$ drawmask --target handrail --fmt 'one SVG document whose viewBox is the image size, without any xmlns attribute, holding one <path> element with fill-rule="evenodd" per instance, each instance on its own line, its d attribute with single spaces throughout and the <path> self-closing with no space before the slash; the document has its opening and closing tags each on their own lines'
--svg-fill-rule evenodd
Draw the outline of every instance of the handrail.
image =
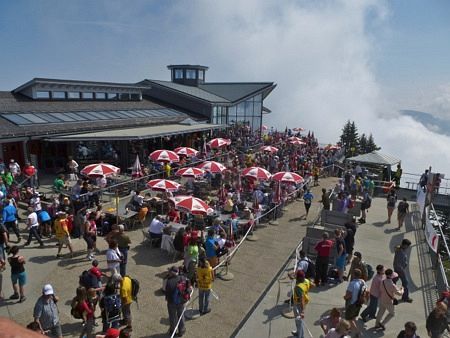
<svg viewBox="0 0 450 338">
<path fill-rule="evenodd" d="M 431 202 L 431 207 L 436 217 L 436 219 L 438 226 L 442 241 L 444 242 L 444 244 L 447 254 L 447 255 L 450 259 L 450 250 L 448 246 L 447 242 L 445 239 L 444 232 L 443 234 L 441 222 L 438 220 L 436 210 L 435 212 L 434 206 Z"/>
</svg>

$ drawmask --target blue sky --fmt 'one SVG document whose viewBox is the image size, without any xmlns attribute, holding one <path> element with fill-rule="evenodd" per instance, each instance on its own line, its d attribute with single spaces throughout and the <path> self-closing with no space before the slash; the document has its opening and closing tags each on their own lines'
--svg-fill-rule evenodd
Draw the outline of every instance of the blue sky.
<svg viewBox="0 0 450 338">
<path fill-rule="evenodd" d="M 206 76 L 208 81 L 275 81 L 278 85 L 265 104 L 274 111 L 265 122 L 280 128 L 286 125 L 298 125 L 315 131 L 323 142 L 335 142 L 346 119 L 354 119 L 361 132 L 374 134 L 375 140 L 385 150 L 394 154 L 401 153 L 402 149 L 395 137 L 399 135 L 407 142 L 416 142 L 416 154 L 405 160 L 412 167 L 416 167 L 415 161 L 423 160 L 426 150 L 450 141 L 440 135 L 426 132 L 420 139 L 416 134 L 420 126 L 410 119 L 399 116 L 398 109 L 420 109 L 447 118 L 450 107 L 450 64 L 448 60 L 450 53 L 450 2 L 445 0 L 400 0 L 394 1 L 372 0 L 309 1 L 303 0 L 153 1 L 83 0 L 71 1 L 49 0 L 2 0 L 0 7 L 0 90 L 10 90 L 35 77 L 124 82 L 133 82 L 148 78 L 169 80 L 169 73 L 165 65 L 180 63 L 202 64 L 211 67 Z M 401 125 L 394 136 L 386 132 L 393 125 Z M 439 166 L 450 167 L 450 158 L 443 157 Z"/>
</svg>

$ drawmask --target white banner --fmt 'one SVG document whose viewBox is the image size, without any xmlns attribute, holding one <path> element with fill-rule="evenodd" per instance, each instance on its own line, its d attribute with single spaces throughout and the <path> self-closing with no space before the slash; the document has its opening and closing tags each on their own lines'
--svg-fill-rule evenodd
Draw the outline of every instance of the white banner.
<svg viewBox="0 0 450 338">
<path fill-rule="evenodd" d="M 419 187 L 421 186 L 418 186 L 417 193 L 417 204 L 418 204 L 421 217 L 421 219 L 422 219 L 425 203 L 426 196 L 426 192 L 422 191 L 424 190 Z"/>
<path fill-rule="evenodd" d="M 429 218 L 429 212 L 430 208 L 428 206 L 426 209 L 426 222 L 425 233 L 426 239 L 431 249 L 435 252 L 437 252 L 438 246 L 438 240 L 439 238 L 436 231 L 433 226 L 431 221 Z"/>
</svg>

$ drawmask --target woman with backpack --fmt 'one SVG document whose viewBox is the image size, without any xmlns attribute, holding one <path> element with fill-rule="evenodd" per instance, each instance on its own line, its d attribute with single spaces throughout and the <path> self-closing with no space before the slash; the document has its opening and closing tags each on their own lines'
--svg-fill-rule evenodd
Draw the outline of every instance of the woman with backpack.
<svg viewBox="0 0 450 338">
<path fill-rule="evenodd" d="M 76 297 L 72 301 L 71 307 L 72 307 L 71 313 L 75 318 L 82 319 L 84 323 L 80 338 L 84 338 L 84 334 L 87 338 L 93 338 L 94 336 L 93 330 L 94 326 L 94 310 L 91 303 L 88 301 L 88 297 L 87 292 L 85 287 L 79 286 L 76 291 Z"/>
<path fill-rule="evenodd" d="M 391 224 L 391 217 L 396 206 L 397 199 L 397 195 L 396 194 L 395 189 L 391 189 L 387 197 L 387 208 L 388 218 L 387 223 Z"/>
</svg>

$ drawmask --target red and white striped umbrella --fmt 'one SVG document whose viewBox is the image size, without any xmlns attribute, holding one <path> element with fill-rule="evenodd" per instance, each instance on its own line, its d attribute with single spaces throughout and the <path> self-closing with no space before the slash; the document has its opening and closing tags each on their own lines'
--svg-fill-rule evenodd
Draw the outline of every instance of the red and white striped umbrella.
<svg viewBox="0 0 450 338">
<path fill-rule="evenodd" d="M 187 212 L 194 215 L 197 214 L 202 214 L 204 215 L 211 211 L 210 208 L 207 203 L 200 199 L 192 196 L 185 196 L 185 198 L 176 196 L 173 200 L 175 201 L 175 208 L 182 211 Z"/>
<path fill-rule="evenodd" d="M 80 173 L 84 175 L 92 177 L 109 176 L 119 174 L 120 170 L 120 168 L 114 166 L 109 164 L 103 163 L 97 163 L 99 164 L 94 164 L 88 165 L 82 169 Z"/>
<path fill-rule="evenodd" d="M 154 179 L 147 182 L 147 186 L 151 189 L 157 191 L 165 191 L 172 192 L 177 191 L 180 187 L 181 185 L 175 181 L 163 179 Z"/>
<path fill-rule="evenodd" d="M 215 149 L 230 145 L 231 144 L 231 140 L 230 139 L 218 138 L 214 138 L 208 142 L 209 147 L 213 149 Z"/>
<path fill-rule="evenodd" d="M 188 147 L 179 147 L 174 149 L 174 152 L 179 155 L 183 155 L 189 157 L 195 156 L 200 152 L 195 149 Z"/>
<path fill-rule="evenodd" d="M 303 141 L 299 139 L 297 140 L 289 140 L 289 144 L 290 143 L 294 145 L 303 145 L 307 144 Z"/>
<path fill-rule="evenodd" d="M 300 131 L 304 131 L 304 128 L 298 127 L 297 128 L 293 128 L 293 131 L 298 131 L 296 132 Z"/>
<path fill-rule="evenodd" d="M 263 168 L 259 167 L 249 167 L 251 168 L 247 168 L 242 171 L 242 175 L 247 177 L 251 177 L 260 180 L 268 180 L 272 177 L 271 176 L 270 172 Z"/>
<path fill-rule="evenodd" d="M 264 125 L 262 125 L 261 130 L 264 131 L 268 130 L 268 126 Z"/>
<path fill-rule="evenodd" d="M 288 141 L 302 141 L 301 138 L 294 136 L 292 136 L 288 138 Z"/>
<path fill-rule="evenodd" d="M 304 181 L 303 177 L 298 174 L 291 172 L 286 172 L 282 171 L 284 172 L 279 172 L 275 174 L 272 176 L 272 180 L 285 183 L 293 183 L 297 184 L 302 182 Z"/>
<path fill-rule="evenodd" d="M 220 173 L 227 169 L 226 168 L 223 164 L 215 161 L 205 161 L 196 167 L 202 169 L 211 173 Z"/>
<path fill-rule="evenodd" d="M 185 167 L 187 168 L 182 168 L 178 170 L 178 171 L 174 174 L 178 176 L 189 177 L 194 177 L 194 178 L 203 176 L 205 172 L 203 169 L 192 167 Z"/>
<path fill-rule="evenodd" d="M 271 146 L 263 146 L 259 149 L 264 152 L 276 153 L 280 150 L 278 148 Z"/>
<path fill-rule="evenodd" d="M 179 156 L 174 151 L 166 150 L 157 150 L 152 152 L 149 156 L 149 157 L 152 161 L 159 162 L 179 162 Z"/>
<path fill-rule="evenodd" d="M 323 149 L 328 150 L 336 150 L 340 149 L 340 147 L 336 145 L 332 145 L 330 144 L 328 145 Z"/>
</svg>

